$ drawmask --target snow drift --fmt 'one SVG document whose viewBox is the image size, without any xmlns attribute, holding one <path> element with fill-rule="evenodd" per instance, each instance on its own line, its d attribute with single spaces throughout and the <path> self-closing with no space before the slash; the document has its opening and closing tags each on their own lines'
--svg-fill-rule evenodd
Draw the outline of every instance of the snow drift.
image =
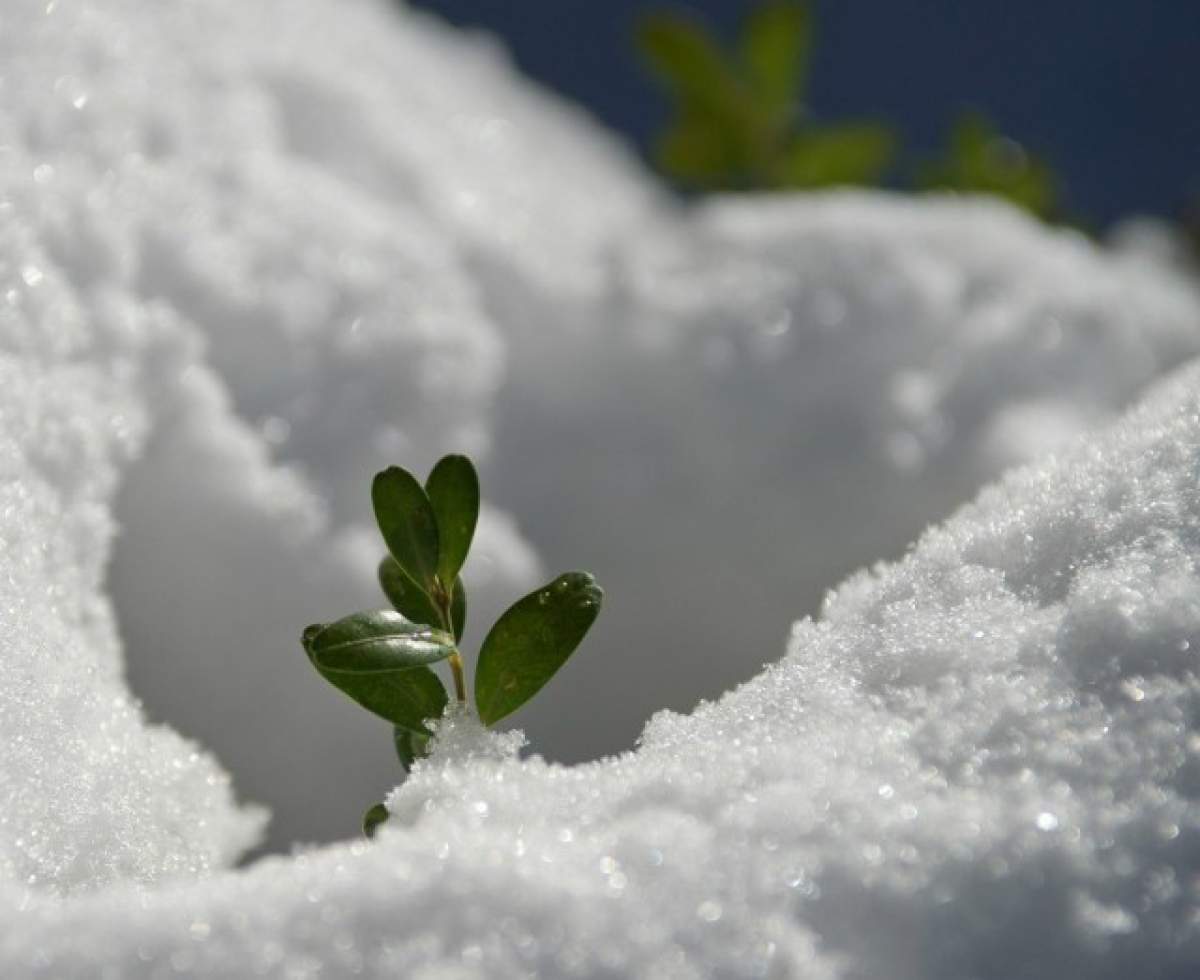
<svg viewBox="0 0 1200 980">
<path fill-rule="evenodd" d="M 375 844 L 340 845 L 149 893 L 122 884 L 66 904 L 27 891 L 0 948 L 6 974 L 33 977 L 203 975 L 608 976 L 1189 976 L 1200 954 L 1197 908 L 1200 684 L 1194 667 L 1200 636 L 1200 365 L 1177 376 L 1115 428 L 1039 465 L 1017 471 L 922 540 L 904 561 L 852 579 L 828 603 L 820 620 L 797 623 L 786 658 L 758 678 L 690 716 L 659 714 L 635 754 L 570 768 L 515 757 L 520 735 L 487 735 L 468 718 L 451 718 L 438 752 L 388 799 L 394 816 Z"/>
<path fill-rule="evenodd" d="M 1200 352 L 1200 297 L 1166 266 L 1109 255 L 1072 233 L 1047 231 L 997 204 L 853 194 L 720 201 L 682 212 L 581 116 L 520 80 L 490 44 L 367 2 L 16 3 L 0 11 L 0 372 L 0 588 L 6 628 L 0 646 L 2 975 L 9 976 L 308 975 L 1183 976 L 1196 958 L 1197 643 L 1197 367 L 1178 376 L 1109 433 L 1090 436 L 1169 368 Z M 396 779 L 385 732 L 306 671 L 295 640 L 302 625 L 377 602 L 365 490 L 371 471 L 394 460 L 419 469 L 450 448 L 484 456 L 483 560 L 468 569 L 475 630 L 546 568 L 590 566 L 609 587 L 609 607 L 587 649 L 522 720 L 536 749 L 572 760 L 627 746 L 653 710 L 715 696 L 776 657 L 788 625 L 849 571 L 903 546 L 1011 464 L 1036 457 L 893 564 L 848 580 L 818 618 L 796 626 L 786 658 L 719 702 L 653 719 L 635 753 L 571 768 L 516 757 L 520 736 L 488 736 L 453 718 L 437 756 L 388 799 L 396 816 L 377 846 L 338 845 L 225 871 L 262 831 L 262 811 L 237 804 L 213 750 L 246 798 L 273 806 L 274 846 L 340 833 Z M 124 680 L 123 641 L 134 695 L 205 749 L 147 721 Z"/>
</svg>

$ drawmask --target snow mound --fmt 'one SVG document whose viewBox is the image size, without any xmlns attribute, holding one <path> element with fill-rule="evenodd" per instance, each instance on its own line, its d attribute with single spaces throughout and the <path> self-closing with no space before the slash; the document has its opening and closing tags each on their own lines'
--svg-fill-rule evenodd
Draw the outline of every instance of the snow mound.
<svg viewBox="0 0 1200 980">
<path fill-rule="evenodd" d="M 0 878 L 5 884 L 67 891 L 117 880 L 153 881 L 168 877 L 192 877 L 228 864 L 257 837 L 264 818 L 257 811 L 234 811 L 228 778 L 208 754 L 165 727 L 148 727 L 126 686 L 113 608 L 101 591 L 114 527 L 111 512 L 119 471 L 144 443 L 149 425 L 145 404 L 134 394 L 144 359 L 130 336 L 149 324 L 83 310 L 8 200 L 0 230 L 0 388 L 0 514 L 4 515 L 0 543 L 0 602 L 5 627 L 0 642 L 0 740 L 5 745 L 0 775 Z"/>
<path fill-rule="evenodd" d="M 1009 467 L 1051 451 L 1115 417 L 1149 382 L 1200 351 L 1200 292 L 1146 263 L 1118 261 L 1075 232 L 1050 230 L 997 201 L 847 193 L 722 199 L 655 226 L 620 250 L 609 300 L 590 311 L 586 329 L 568 332 L 511 327 L 510 380 L 499 394 L 496 443 L 485 486 L 516 513 L 553 568 L 575 561 L 613 584 L 595 634 L 606 655 L 581 657 L 566 668 L 577 693 L 535 703 L 520 718 L 535 745 L 554 745 L 561 758 L 577 760 L 626 747 L 656 707 L 684 709 L 745 679 L 781 644 L 794 617 L 815 611 L 826 589 L 869 561 L 899 556 L 911 540 Z M 605 725 L 571 726 L 566 720 L 602 713 Z M 676 650 L 678 655 L 647 658 L 646 650 Z"/>
<path fill-rule="evenodd" d="M 1114 429 L 1005 479 L 919 542 L 907 559 L 852 579 L 829 602 L 821 620 L 798 623 L 786 658 L 757 679 L 689 716 L 661 713 L 636 753 L 571 769 L 512 757 L 520 737 L 488 736 L 466 720 L 450 720 L 447 742 L 389 801 L 393 816 L 375 843 L 335 846 L 147 896 L 121 887 L 66 903 L 30 898 L 0 948 L 5 973 L 33 977 L 150 975 L 149 963 L 182 975 L 542 976 L 935 977 L 981 976 L 1184 977 L 1200 957 L 1199 895 L 1200 689 L 1195 661 L 1200 645 L 1200 364 L 1175 377 Z"/>
</svg>

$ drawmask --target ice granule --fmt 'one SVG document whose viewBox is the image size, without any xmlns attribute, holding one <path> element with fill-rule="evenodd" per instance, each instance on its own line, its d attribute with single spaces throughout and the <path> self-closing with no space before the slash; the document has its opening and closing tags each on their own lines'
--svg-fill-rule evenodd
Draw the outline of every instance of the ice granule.
<svg viewBox="0 0 1200 980">
<path fill-rule="evenodd" d="M 385 827 L 403 827 L 415 820 L 418 815 L 431 813 L 444 806 L 456 809 L 464 804 L 481 818 L 488 816 L 490 806 L 481 799 L 475 799 L 478 783 L 504 778 L 504 772 L 519 775 L 518 753 L 526 743 L 524 733 L 519 730 L 495 732 L 484 727 L 471 708 L 452 702 L 445 717 L 431 725 L 435 735 L 429 757 L 417 761 L 408 778 L 390 794 L 385 802 L 394 819 Z"/>
</svg>

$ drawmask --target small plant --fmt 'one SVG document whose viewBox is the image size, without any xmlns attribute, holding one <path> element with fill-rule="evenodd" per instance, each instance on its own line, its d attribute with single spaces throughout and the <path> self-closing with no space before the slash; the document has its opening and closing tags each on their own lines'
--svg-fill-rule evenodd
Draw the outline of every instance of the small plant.
<svg viewBox="0 0 1200 980">
<path fill-rule="evenodd" d="M 917 182 L 924 189 L 990 194 L 1003 198 L 1043 219 L 1055 218 L 1058 208 L 1058 186 L 1054 175 L 1048 164 L 1028 152 L 1021 144 L 999 132 L 995 125 L 981 113 L 972 111 L 962 114 L 953 126 L 947 147 L 940 158 L 926 163 L 919 169 Z"/>
<path fill-rule="evenodd" d="M 396 752 L 405 771 L 428 752 L 431 735 L 428 722 L 442 717 L 450 698 L 432 666 L 443 661 L 449 665 L 457 702 L 468 702 L 464 663 L 458 646 L 465 630 L 467 603 L 460 571 L 466 561 L 478 518 L 480 495 L 476 469 L 464 455 L 447 455 L 436 464 L 423 487 L 410 472 L 394 465 L 376 475 L 372 485 L 373 511 L 389 553 L 379 565 L 379 583 L 394 609 L 360 612 L 332 623 L 310 625 L 302 634 L 303 649 L 320 675 L 363 707 L 392 724 Z M 475 672 L 474 703 L 480 720 L 489 727 L 518 709 L 542 688 L 574 652 L 598 615 L 604 594 L 588 572 L 569 572 L 516 602 L 495 623 L 481 645 Z M 363 829 L 369 838 L 387 817 L 386 807 L 377 803 L 364 816 Z"/>
<path fill-rule="evenodd" d="M 686 185 L 705 190 L 745 190 L 877 183 L 893 158 L 895 139 L 889 127 L 869 120 L 821 125 L 809 118 L 803 98 L 813 33 L 809 5 L 792 0 L 771 0 L 748 14 L 735 45 L 725 46 L 702 24 L 683 13 L 660 12 L 642 18 L 636 40 L 646 62 L 659 77 L 676 102 L 676 117 L 656 146 L 656 162 L 665 173 Z"/>
</svg>

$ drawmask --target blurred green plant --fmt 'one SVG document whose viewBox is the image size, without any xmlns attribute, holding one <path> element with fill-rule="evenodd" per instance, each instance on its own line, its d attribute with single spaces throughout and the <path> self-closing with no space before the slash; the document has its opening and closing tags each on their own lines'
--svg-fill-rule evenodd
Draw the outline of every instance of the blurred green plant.
<svg viewBox="0 0 1200 980">
<path fill-rule="evenodd" d="M 661 170 L 684 185 L 699 190 L 739 190 L 773 188 L 806 188 L 877 183 L 892 162 L 897 141 L 889 126 L 872 120 L 820 125 L 809 117 L 804 101 L 814 30 L 810 6 L 793 0 L 771 0 L 746 16 L 735 44 L 726 46 L 704 25 L 685 12 L 657 12 L 644 15 L 637 29 L 637 44 L 647 64 L 667 88 L 675 104 L 675 117 L 656 145 L 655 158 Z"/>
<path fill-rule="evenodd" d="M 1002 134 L 991 120 L 977 110 L 961 113 L 952 128 L 947 145 L 941 155 L 922 164 L 917 168 L 916 181 L 920 189 L 992 194 L 1002 198 L 1045 220 L 1060 218 L 1058 181 L 1048 164 L 1032 154 L 1018 142 Z"/>
<path fill-rule="evenodd" d="M 395 609 L 356 613 L 332 623 L 311 625 L 303 631 L 302 644 L 309 661 L 322 677 L 367 710 L 392 723 L 394 748 L 405 771 L 428 752 L 432 735 L 427 722 L 441 718 L 450 700 L 442 682 L 431 668 L 443 660 L 449 664 L 457 701 L 467 703 L 464 663 L 458 648 L 466 623 L 466 596 L 460 573 L 472 543 L 480 505 L 479 481 L 473 465 L 464 455 L 448 455 L 437 463 L 423 486 L 410 472 L 394 465 L 374 476 L 371 498 L 376 519 L 389 553 L 379 565 L 379 585 Z M 489 727 L 518 709 L 542 688 L 574 652 L 598 615 L 604 594 L 588 572 L 569 572 L 514 603 L 496 622 L 482 643 L 476 666 L 474 698 L 478 718 Z M 370 838 L 389 813 L 383 804 L 375 804 L 364 814 L 363 831 Z"/>
</svg>

